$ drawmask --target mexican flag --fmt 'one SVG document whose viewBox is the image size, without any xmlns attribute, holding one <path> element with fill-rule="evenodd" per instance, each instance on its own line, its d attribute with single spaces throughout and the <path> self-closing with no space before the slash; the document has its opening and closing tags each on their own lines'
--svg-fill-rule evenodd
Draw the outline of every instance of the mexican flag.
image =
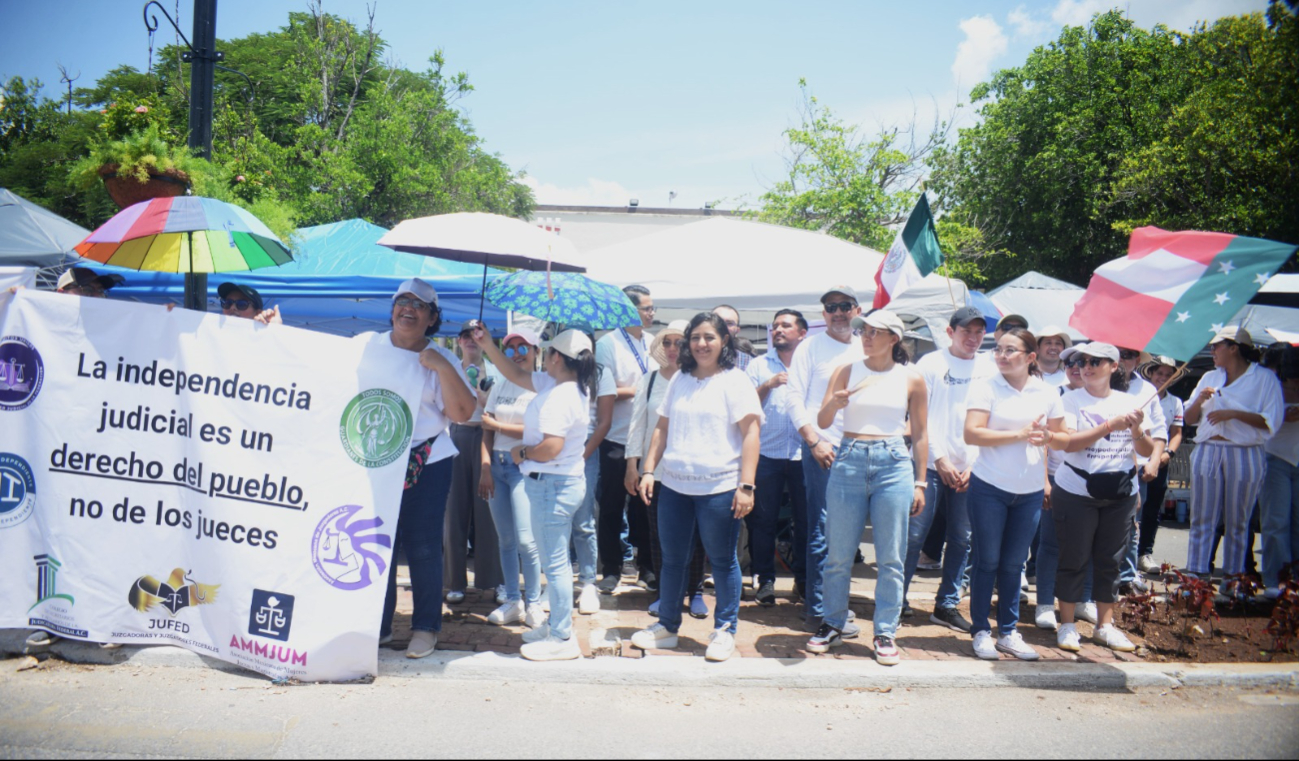
<svg viewBox="0 0 1299 761">
<path fill-rule="evenodd" d="M 875 276 L 876 287 L 873 308 L 882 308 L 908 288 L 914 285 L 941 265 L 943 260 L 935 230 L 934 222 L 925 196 L 923 192 L 905 225 L 896 238 Z"/>
<path fill-rule="evenodd" d="M 1222 233 L 1189 231 L 1171 232 L 1154 227 L 1142 227 L 1132 232 L 1128 256 L 1105 264 L 1096 270 L 1085 294 L 1077 303 L 1069 324 L 1092 339 L 1189 362 L 1217 332 L 1225 326 L 1297 249 L 1294 245 Z"/>
</svg>

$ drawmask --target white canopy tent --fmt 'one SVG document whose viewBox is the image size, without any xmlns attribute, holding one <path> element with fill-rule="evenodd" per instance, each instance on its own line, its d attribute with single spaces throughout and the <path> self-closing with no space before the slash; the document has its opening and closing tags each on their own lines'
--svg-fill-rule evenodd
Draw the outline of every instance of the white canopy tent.
<svg viewBox="0 0 1299 761">
<path fill-rule="evenodd" d="M 820 296 L 833 285 L 852 286 L 863 304 L 869 306 L 875 294 L 874 276 L 884 257 L 883 253 L 824 234 L 776 225 L 731 218 L 709 218 L 585 253 L 588 277 L 617 285 L 640 284 L 650 288 L 662 322 L 688 316 L 724 303 L 737 307 L 746 326 L 766 326 L 778 308 L 798 309 L 811 320 L 821 316 Z M 931 275 L 919 285 L 904 293 L 890 305 L 890 310 L 922 319 L 934 334 L 945 337 L 944 329 L 955 304 L 964 305 L 967 289 L 963 282 Z"/>
<path fill-rule="evenodd" d="M 1085 292 L 1084 288 L 1034 271 L 1030 271 L 992 290 L 987 294 L 1004 315 L 1017 314 L 1027 319 L 1032 331 L 1054 326 L 1066 329 L 1073 340 L 1084 340 L 1085 336 L 1069 325 L 1069 319 L 1073 313 L 1075 305 Z"/>
</svg>

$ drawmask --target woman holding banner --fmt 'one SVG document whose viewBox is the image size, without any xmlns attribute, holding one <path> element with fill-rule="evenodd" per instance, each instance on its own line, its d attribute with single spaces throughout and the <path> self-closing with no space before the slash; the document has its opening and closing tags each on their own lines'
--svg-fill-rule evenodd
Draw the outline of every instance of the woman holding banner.
<svg viewBox="0 0 1299 761">
<path fill-rule="evenodd" d="M 403 282 L 394 295 L 391 315 L 392 331 L 374 338 L 389 341 L 394 347 L 416 353 L 421 364 L 429 370 L 413 432 L 405 489 L 401 503 L 380 631 L 380 645 L 392 641 L 392 621 L 396 606 L 397 551 L 404 546 L 409 567 L 414 605 L 411 640 L 405 653 L 408 658 L 425 658 L 435 650 L 442 619 L 443 540 L 446 502 L 449 493 L 455 447 L 447 434 L 451 422 L 463 423 L 472 416 L 476 402 L 457 357 L 432 343 L 429 338 L 439 329 L 442 320 L 435 288 L 416 277 Z"/>
</svg>

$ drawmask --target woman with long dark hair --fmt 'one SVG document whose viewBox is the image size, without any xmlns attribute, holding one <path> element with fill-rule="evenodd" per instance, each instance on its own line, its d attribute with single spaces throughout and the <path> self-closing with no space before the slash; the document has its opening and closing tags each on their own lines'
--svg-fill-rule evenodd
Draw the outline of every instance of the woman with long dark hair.
<svg viewBox="0 0 1299 761">
<path fill-rule="evenodd" d="M 1207 576 L 1210 570 L 1215 530 L 1221 521 L 1225 527 L 1222 571 L 1227 576 L 1244 572 L 1249 546 L 1246 538 L 1250 516 L 1264 481 L 1266 462 L 1265 443 L 1279 431 L 1286 417 L 1281 385 L 1276 375 L 1257 365 L 1260 355 L 1247 331 L 1237 326 L 1228 326 L 1217 333 L 1209 343 L 1215 367 L 1200 379 L 1185 409 L 1185 424 L 1196 425 L 1195 447 L 1191 455 L 1191 522 L 1187 566 L 1191 572 Z"/>
<path fill-rule="evenodd" d="M 532 526 L 538 541 L 541 565 L 547 579 L 547 591 L 550 607 L 549 622 L 524 634 L 520 655 L 534 661 L 569 660 L 581 657 L 581 650 L 572 632 L 573 580 L 569 550 L 575 515 L 586 493 L 584 453 L 590 416 L 590 401 L 595 390 L 596 367 L 591 339 L 578 330 L 567 330 L 559 334 L 544 351 L 543 372 L 530 372 L 509 362 L 481 327 L 474 332 L 474 338 L 506 378 L 517 385 L 537 392 L 525 411 L 522 441 L 511 450 L 511 457 L 524 477 L 524 487 L 531 509 Z"/>
<path fill-rule="evenodd" d="M 1021 573 L 1040 519 L 1047 482 L 1044 445 L 1050 432 L 1063 430 L 1063 408 L 1058 390 L 1041 379 L 1036 363 L 1037 339 L 1025 328 L 1010 328 L 999 337 L 993 355 L 999 374 L 973 384 L 969 393 L 964 437 L 967 444 L 980 447 L 971 477 L 969 504 L 972 533 L 971 612 L 974 655 L 982 659 L 997 660 L 1002 652 L 1022 660 L 1035 660 L 1040 656 L 1018 633 Z M 998 589 L 997 636 L 994 640 L 989 620 L 994 585 Z"/>
<path fill-rule="evenodd" d="M 1051 511 L 1060 547 L 1056 584 L 1061 619 L 1056 642 L 1063 651 L 1080 651 L 1080 638 L 1075 625 L 1075 605 L 1083 601 L 1086 578 L 1091 574 L 1098 615 L 1092 642 L 1122 653 L 1134 650 L 1134 645 L 1113 624 L 1113 610 L 1119 592 L 1120 567 L 1131 543 L 1135 515 L 1140 503 L 1136 455 L 1148 457 L 1154 452 L 1154 437 L 1166 438 L 1166 429 L 1147 418 L 1141 410 L 1147 401 L 1127 393 L 1129 376 L 1120 362 L 1119 348 L 1106 343 L 1091 343 L 1072 349 L 1067 359 L 1083 358 L 1082 375 L 1084 386 L 1064 395 L 1065 429 L 1049 434 L 1049 447 L 1066 452 L 1064 463 L 1056 472 Z"/>
<path fill-rule="evenodd" d="M 670 603 L 660 606 L 659 622 L 632 636 L 632 645 L 643 650 L 676 648 L 682 617 L 677 601 L 685 598 L 687 569 L 697 532 L 711 564 L 716 588 L 715 625 L 706 654 L 707 661 L 724 661 L 734 653 L 742 577 L 736 551 L 741 521 L 753 508 L 762 414 L 757 394 L 746 374 L 736 368 L 736 351 L 726 323 L 714 313 L 700 313 L 690 321 L 679 356 L 680 371 L 672 378 L 643 464 L 638 493 L 647 505 L 655 495 L 655 471 L 662 460 L 662 484 L 658 504 L 658 524 L 663 559 L 659 598 Z"/>
<path fill-rule="evenodd" d="M 831 377 L 816 423 L 827 428 L 842 410 L 843 436 L 832 466 L 827 489 L 826 535 L 829 547 L 823 578 L 824 623 L 806 645 L 810 652 L 825 653 L 847 635 L 852 570 L 866 524 L 872 525 L 878 572 L 875 590 L 874 656 L 881 665 L 896 665 L 901 657 L 894 641 L 902 609 L 909 520 L 924 511 L 928 454 L 928 390 L 922 375 L 909 365 L 909 356 L 901 343 L 904 331 L 901 319 L 889 311 L 879 310 L 852 319 L 851 326 L 861 342 L 865 359 L 838 368 Z M 908 453 L 904 435 L 912 432 L 912 451 Z"/>
</svg>

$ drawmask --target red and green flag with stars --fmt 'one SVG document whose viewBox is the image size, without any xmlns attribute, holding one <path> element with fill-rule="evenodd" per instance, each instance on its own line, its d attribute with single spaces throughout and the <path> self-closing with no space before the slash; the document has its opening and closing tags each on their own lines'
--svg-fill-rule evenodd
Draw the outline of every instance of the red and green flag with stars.
<svg viewBox="0 0 1299 761">
<path fill-rule="evenodd" d="M 1107 263 L 1096 270 L 1085 294 L 1077 303 L 1069 324 L 1091 339 L 1188 361 L 1203 348 L 1218 330 L 1225 326 L 1297 249 L 1295 245 L 1222 233 L 1189 231 L 1171 232 L 1154 227 L 1142 227 L 1132 232 L 1128 256 Z"/>
</svg>

